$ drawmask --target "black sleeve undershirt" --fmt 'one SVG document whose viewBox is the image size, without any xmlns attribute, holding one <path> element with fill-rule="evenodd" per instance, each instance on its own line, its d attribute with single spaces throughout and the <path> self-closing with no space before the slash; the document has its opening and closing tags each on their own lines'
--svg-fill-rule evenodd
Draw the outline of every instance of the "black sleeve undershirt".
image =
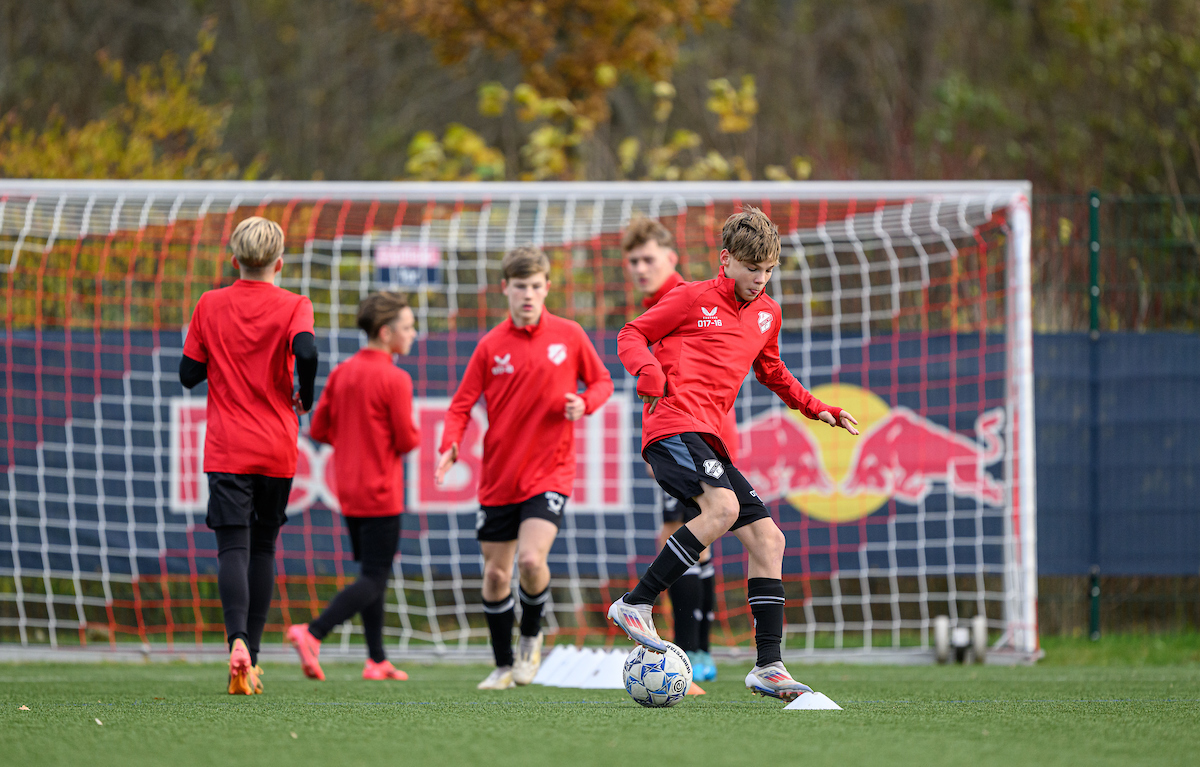
<svg viewBox="0 0 1200 767">
<path fill-rule="evenodd" d="M 191 389 L 206 379 L 207 375 L 206 363 L 199 362 L 183 354 L 180 362 L 179 369 L 179 377 L 180 381 L 185 388 Z"/>
<path fill-rule="evenodd" d="M 296 335 L 293 340 L 292 349 L 296 359 L 296 372 L 299 378 L 299 394 L 304 410 L 311 410 L 314 397 L 314 388 L 318 367 L 318 354 L 313 333 L 304 332 Z"/>
<path fill-rule="evenodd" d="M 296 359 L 296 371 L 299 378 L 299 392 L 302 404 L 306 410 L 311 409 L 314 396 L 314 388 L 318 365 L 318 357 L 314 334 L 305 332 L 296 335 L 293 340 L 292 349 Z M 207 369 L 205 364 L 183 355 L 179 367 L 179 378 L 184 387 L 190 389 L 207 379 Z"/>
</svg>

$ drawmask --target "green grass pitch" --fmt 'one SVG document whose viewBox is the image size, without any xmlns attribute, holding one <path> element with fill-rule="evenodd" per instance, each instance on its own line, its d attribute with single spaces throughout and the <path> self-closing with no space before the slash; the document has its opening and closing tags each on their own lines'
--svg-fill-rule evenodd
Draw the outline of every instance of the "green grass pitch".
<svg viewBox="0 0 1200 767">
<path fill-rule="evenodd" d="M 388 683 L 360 681 L 360 666 L 330 665 L 326 683 L 306 681 L 296 665 L 265 665 L 265 695 L 245 699 L 225 694 L 223 669 L 217 665 L 0 664 L 0 763 L 20 767 L 39 765 L 253 765 L 356 764 L 548 765 L 693 764 L 979 765 L 1090 765 L 1197 764 L 1200 759 L 1200 641 L 1120 640 L 1100 649 L 1081 642 L 1052 644 L 1046 661 L 1034 667 L 969 667 L 791 666 L 796 675 L 844 706 L 842 712 L 790 712 L 777 702 L 749 696 L 740 682 L 748 666 L 723 664 L 719 682 L 705 684 L 709 694 L 667 710 L 644 710 L 622 692 L 534 688 L 484 694 L 473 687 L 488 671 L 485 667 L 406 665 L 411 681 Z"/>
</svg>

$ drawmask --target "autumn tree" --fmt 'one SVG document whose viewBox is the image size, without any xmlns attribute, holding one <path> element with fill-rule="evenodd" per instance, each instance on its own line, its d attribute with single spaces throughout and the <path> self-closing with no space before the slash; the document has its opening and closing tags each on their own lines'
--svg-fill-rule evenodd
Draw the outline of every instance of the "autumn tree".
<svg viewBox="0 0 1200 767">
<path fill-rule="evenodd" d="M 596 122 L 607 118 L 609 111 L 606 94 L 624 74 L 635 74 L 656 80 L 669 78 L 677 59 L 679 43 L 689 30 L 699 31 L 705 23 L 725 21 L 737 0 L 510 0 L 366 0 L 378 10 L 378 22 L 384 27 L 403 31 L 414 30 L 430 39 L 439 58 L 447 64 L 462 64 L 476 49 L 485 49 L 501 57 L 514 54 L 520 62 L 524 80 L 543 97 L 569 99 L 581 115 Z"/>
<path fill-rule="evenodd" d="M 61 113 L 54 109 L 44 125 L 27 124 L 15 109 L 0 119 L 0 176 L 44 178 L 193 179 L 256 178 L 262 164 L 261 158 L 242 169 L 222 147 L 230 110 L 229 106 L 204 104 L 199 95 L 206 74 L 206 59 L 216 43 L 211 20 L 198 33 L 197 46 L 182 66 L 172 52 L 165 53 L 157 64 L 144 64 L 130 71 L 102 50 L 95 55 L 110 80 L 119 87 L 125 98 L 99 117 L 77 126 L 69 126 Z"/>
</svg>

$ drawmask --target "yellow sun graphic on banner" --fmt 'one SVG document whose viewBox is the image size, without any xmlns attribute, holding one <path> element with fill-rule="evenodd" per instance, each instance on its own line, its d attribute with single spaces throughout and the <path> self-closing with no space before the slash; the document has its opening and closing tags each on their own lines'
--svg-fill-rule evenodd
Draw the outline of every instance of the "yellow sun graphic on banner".
<svg viewBox="0 0 1200 767">
<path fill-rule="evenodd" d="M 831 427 L 823 422 L 808 419 L 795 410 L 786 413 L 807 429 L 815 442 L 824 468 L 833 484 L 831 491 L 805 489 L 786 494 L 786 500 L 809 516 L 822 521 L 837 523 L 853 521 L 866 516 L 881 508 L 890 498 L 889 494 L 867 493 L 848 495 L 843 492 L 843 485 L 853 468 L 855 448 L 871 428 L 888 416 L 891 410 L 885 401 L 872 392 L 852 384 L 827 384 L 813 388 L 812 394 L 823 402 L 840 407 L 850 412 L 858 421 L 859 436 L 852 435 L 844 429 Z"/>
</svg>

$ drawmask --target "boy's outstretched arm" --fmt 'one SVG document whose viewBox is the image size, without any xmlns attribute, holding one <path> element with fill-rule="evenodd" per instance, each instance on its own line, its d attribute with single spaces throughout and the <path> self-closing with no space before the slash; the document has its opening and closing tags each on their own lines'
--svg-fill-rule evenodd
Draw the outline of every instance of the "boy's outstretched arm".
<svg viewBox="0 0 1200 767">
<path fill-rule="evenodd" d="M 857 422 L 851 414 L 839 407 L 828 405 L 815 397 L 794 377 L 780 358 L 778 343 L 778 333 L 777 330 L 755 360 L 753 366 L 756 377 L 761 383 L 771 389 L 786 404 L 791 408 L 800 411 L 808 418 L 844 428 L 853 435 L 858 435 Z M 773 324 L 778 327 L 778 321 Z"/>
</svg>

